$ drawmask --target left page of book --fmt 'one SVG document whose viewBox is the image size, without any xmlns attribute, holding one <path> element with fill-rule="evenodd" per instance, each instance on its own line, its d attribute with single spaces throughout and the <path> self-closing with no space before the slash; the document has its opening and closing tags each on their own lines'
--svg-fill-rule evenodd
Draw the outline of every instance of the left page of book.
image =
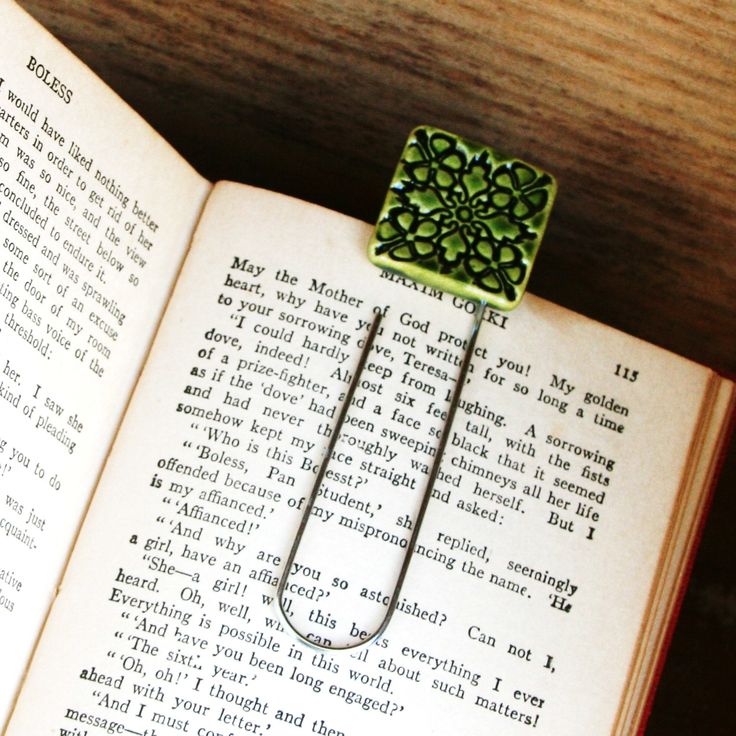
<svg viewBox="0 0 736 736">
<path fill-rule="evenodd" d="M 5 720 L 49 606 L 73 540 L 197 220 L 210 186 L 183 159 L 79 61 L 13 3 L 1 2 L 0 11 L 0 355 L 0 722 Z"/>
</svg>

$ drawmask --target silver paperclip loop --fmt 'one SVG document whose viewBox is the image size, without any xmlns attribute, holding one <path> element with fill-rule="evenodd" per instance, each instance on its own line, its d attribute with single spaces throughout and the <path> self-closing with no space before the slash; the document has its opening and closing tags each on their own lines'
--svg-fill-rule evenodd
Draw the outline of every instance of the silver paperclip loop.
<svg viewBox="0 0 736 736">
<path fill-rule="evenodd" d="M 352 380 L 348 389 L 327 448 L 325 458 L 321 465 L 306 505 L 278 586 L 276 598 L 283 620 L 295 636 L 303 643 L 313 648 L 332 651 L 347 651 L 368 645 L 380 637 L 390 622 L 396 607 L 413 554 L 419 533 L 439 470 L 455 414 L 471 362 L 477 337 L 486 305 L 486 301 L 480 301 L 476 305 L 472 327 L 437 449 L 436 454 L 402 563 L 386 613 L 378 628 L 369 636 L 356 643 L 342 646 L 333 646 L 316 642 L 308 638 L 293 625 L 285 609 L 283 597 L 293 564 L 298 551 L 315 502 L 319 494 L 323 480 L 366 362 L 379 328 L 383 315 L 381 311 L 377 312 L 372 324 Z"/>
</svg>

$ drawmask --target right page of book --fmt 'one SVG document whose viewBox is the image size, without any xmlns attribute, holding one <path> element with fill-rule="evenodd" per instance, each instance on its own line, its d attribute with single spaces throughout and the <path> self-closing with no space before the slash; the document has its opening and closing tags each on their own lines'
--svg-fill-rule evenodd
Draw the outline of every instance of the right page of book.
<svg viewBox="0 0 736 736">
<path fill-rule="evenodd" d="M 369 638 L 383 620 L 436 451 L 472 320 L 473 304 L 375 269 L 363 255 L 369 229 L 362 223 L 285 197 L 238 185 L 217 185 L 89 513 L 8 733 L 260 734 L 564 734 L 570 736 L 613 732 L 682 492 L 712 372 L 531 296 L 512 314 L 486 313 L 448 445 L 395 614 L 377 642 L 344 652 L 313 648 L 297 641 L 274 606 L 278 582 L 288 572 L 282 607 L 290 623 L 313 644 L 339 646 Z M 299 550 L 289 572 L 283 568 L 375 313 L 386 314 L 334 449 Z"/>
</svg>

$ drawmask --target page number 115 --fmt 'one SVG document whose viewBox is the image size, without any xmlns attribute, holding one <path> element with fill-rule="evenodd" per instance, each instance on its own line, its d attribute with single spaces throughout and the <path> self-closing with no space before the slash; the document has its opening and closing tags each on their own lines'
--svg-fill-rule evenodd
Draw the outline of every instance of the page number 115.
<svg viewBox="0 0 736 736">
<path fill-rule="evenodd" d="M 617 364 L 614 371 L 615 375 L 626 380 L 632 383 L 636 381 L 639 375 L 639 370 L 633 370 L 627 367 L 620 364 Z"/>
</svg>

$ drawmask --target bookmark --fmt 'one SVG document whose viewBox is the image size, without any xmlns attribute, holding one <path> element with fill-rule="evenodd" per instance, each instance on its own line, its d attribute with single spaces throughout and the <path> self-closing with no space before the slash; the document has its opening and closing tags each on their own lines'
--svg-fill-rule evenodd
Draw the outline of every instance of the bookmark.
<svg viewBox="0 0 736 736">
<path fill-rule="evenodd" d="M 298 630 L 288 614 L 284 598 L 294 566 L 294 562 L 358 384 L 381 323 L 382 312 L 378 309 L 331 435 L 330 441 L 302 517 L 275 596 L 284 621 L 297 639 L 314 648 L 335 651 L 356 649 L 377 640 L 385 631 L 396 608 L 438 473 L 470 364 L 486 306 L 503 311 L 511 310 L 521 302 L 549 216 L 557 186 L 552 176 L 524 162 L 436 128 L 421 126 L 412 131 L 404 148 L 368 247 L 368 256 L 373 264 L 424 284 L 476 303 L 472 325 L 423 496 L 412 526 L 412 531 L 382 622 L 371 632 L 360 631 L 356 641 L 343 645 L 322 642 Z"/>
</svg>

